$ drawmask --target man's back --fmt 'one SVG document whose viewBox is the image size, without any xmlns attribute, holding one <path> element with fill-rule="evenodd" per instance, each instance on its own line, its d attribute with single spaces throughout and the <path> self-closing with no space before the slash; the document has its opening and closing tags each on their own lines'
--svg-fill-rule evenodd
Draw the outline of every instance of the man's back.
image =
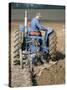
<svg viewBox="0 0 67 90">
<path fill-rule="evenodd" d="M 31 21 L 31 25 L 30 26 L 33 32 L 34 31 L 38 31 L 40 27 L 39 20 L 35 18 L 34 17 Z"/>
</svg>

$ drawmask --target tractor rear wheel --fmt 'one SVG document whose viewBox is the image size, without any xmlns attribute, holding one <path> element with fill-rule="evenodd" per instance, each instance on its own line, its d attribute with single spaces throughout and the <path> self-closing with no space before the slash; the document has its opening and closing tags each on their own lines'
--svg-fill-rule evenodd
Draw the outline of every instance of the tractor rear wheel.
<svg viewBox="0 0 67 90">
<path fill-rule="evenodd" d="M 18 30 L 17 29 L 14 33 L 14 52 L 13 50 L 14 56 L 14 62 L 17 64 L 21 62 L 19 62 L 20 58 L 20 52 L 19 51 L 21 47 L 22 37 L 22 33 Z"/>
<path fill-rule="evenodd" d="M 48 44 L 49 50 L 49 55 L 53 61 L 56 61 L 56 53 L 57 45 L 57 41 L 56 32 L 54 30 L 49 36 L 48 43 L 49 41 L 49 46 Z"/>
</svg>

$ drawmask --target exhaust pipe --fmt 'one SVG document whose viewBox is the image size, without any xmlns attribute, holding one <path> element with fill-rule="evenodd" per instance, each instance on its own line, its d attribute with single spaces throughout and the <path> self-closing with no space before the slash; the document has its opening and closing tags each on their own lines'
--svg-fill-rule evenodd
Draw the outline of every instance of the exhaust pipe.
<svg viewBox="0 0 67 90">
<path fill-rule="evenodd" d="M 27 41 L 25 37 L 26 37 L 27 29 L 27 10 L 25 10 L 25 21 L 24 25 L 25 29 L 24 35 L 25 35 L 24 37 L 26 49 L 27 52 L 27 42 L 26 44 Z"/>
<path fill-rule="evenodd" d="M 25 35 L 26 37 L 27 27 L 27 10 L 25 10 L 25 24 L 24 22 L 25 30 Z"/>
</svg>

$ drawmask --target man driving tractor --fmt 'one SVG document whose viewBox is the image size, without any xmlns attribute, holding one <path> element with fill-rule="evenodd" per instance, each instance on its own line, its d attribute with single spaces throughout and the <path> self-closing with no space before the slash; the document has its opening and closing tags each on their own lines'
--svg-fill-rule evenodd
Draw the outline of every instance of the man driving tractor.
<svg viewBox="0 0 67 90">
<path fill-rule="evenodd" d="M 37 55 L 34 56 L 33 54 L 35 53 L 36 54 L 36 52 L 40 52 L 41 51 L 45 55 L 47 56 L 48 53 L 49 52 L 49 49 L 48 46 L 49 44 L 48 44 L 48 35 L 53 32 L 53 29 L 46 27 L 40 24 L 40 21 L 42 17 L 40 13 L 37 13 L 36 16 L 34 18 L 33 17 L 30 23 L 28 22 L 28 25 L 27 25 L 27 22 L 25 22 L 25 27 L 28 27 L 24 29 L 24 28 L 22 30 L 20 29 L 21 32 L 23 32 L 25 29 L 27 30 L 27 34 L 25 35 L 26 38 L 24 39 L 24 42 L 27 42 L 27 40 L 26 39 L 31 38 L 32 39 L 32 43 L 31 44 L 29 43 L 29 44 L 27 44 L 26 45 L 24 44 L 22 45 L 22 48 L 24 47 L 24 49 L 21 50 L 25 50 L 25 49 L 29 51 L 32 53 L 32 63 L 34 63 L 35 62 L 35 58 Z M 45 32 L 45 35 L 44 36 L 42 36 L 41 31 L 44 31 Z M 27 14 L 26 14 L 25 21 L 27 21 Z M 27 36 L 29 36 L 28 38 Z M 29 24 L 31 24 L 29 25 Z M 36 43 L 35 43 L 36 42 Z"/>
<path fill-rule="evenodd" d="M 40 37 L 38 36 L 42 37 L 41 31 L 45 31 L 46 35 L 44 44 L 46 42 L 47 44 L 48 35 L 51 31 L 52 33 L 52 29 L 50 29 L 40 24 L 40 21 L 42 17 L 40 13 L 37 13 L 35 17 L 33 18 L 32 19 L 30 25 L 30 27 L 28 29 L 29 35 L 32 36 L 36 36 Z M 42 40 L 40 38 L 39 40 L 40 46 L 42 44 Z"/>
</svg>

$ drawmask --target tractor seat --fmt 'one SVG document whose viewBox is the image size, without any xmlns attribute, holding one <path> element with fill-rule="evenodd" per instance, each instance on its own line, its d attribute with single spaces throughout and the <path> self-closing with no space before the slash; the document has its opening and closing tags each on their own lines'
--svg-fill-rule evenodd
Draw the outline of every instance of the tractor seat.
<svg viewBox="0 0 67 90">
<path fill-rule="evenodd" d="M 30 33 L 29 31 L 29 36 L 42 36 L 41 32 L 39 31 L 31 31 Z"/>
</svg>

